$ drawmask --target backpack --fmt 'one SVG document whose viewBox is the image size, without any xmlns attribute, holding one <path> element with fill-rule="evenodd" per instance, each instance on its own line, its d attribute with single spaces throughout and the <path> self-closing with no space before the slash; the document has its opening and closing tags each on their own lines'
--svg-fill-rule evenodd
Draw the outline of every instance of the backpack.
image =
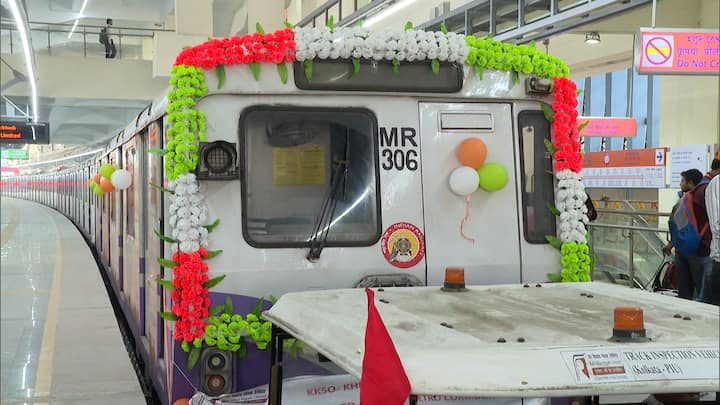
<svg viewBox="0 0 720 405">
<path fill-rule="evenodd" d="M 676 251 L 685 256 L 695 256 L 702 240 L 702 236 L 709 230 L 709 222 L 705 224 L 702 229 L 698 229 L 697 219 L 694 208 L 694 191 L 699 187 L 708 183 L 707 179 L 703 179 L 692 191 L 685 193 L 673 212 L 669 225 L 672 241 Z"/>
</svg>

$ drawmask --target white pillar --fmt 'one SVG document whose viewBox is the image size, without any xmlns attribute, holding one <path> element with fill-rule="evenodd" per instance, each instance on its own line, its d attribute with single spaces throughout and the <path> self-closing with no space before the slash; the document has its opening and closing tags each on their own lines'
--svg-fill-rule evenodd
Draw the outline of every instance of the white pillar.
<svg viewBox="0 0 720 405">
<path fill-rule="evenodd" d="M 177 34 L 209 36 L 213 35 L 213 15 L 212 0 L 175 0 L 175 26 Z"/>
</svg>

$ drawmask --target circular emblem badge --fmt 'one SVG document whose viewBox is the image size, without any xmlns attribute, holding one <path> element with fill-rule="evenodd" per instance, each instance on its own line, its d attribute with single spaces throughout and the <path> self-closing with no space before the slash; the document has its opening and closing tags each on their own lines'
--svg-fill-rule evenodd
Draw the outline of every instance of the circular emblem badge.
<svg viewBox="0 0 720 405">
<path fill-rule="evenodd" d="M 403 221 L 392 225 L 385 231 L 381 239 L 383 255 L 389 263 L 396 267 L 403 268 L 409 268 L 419 263 L 424 256 L 425 250 L 423 233 L 414 225 Z"/>
</svg>

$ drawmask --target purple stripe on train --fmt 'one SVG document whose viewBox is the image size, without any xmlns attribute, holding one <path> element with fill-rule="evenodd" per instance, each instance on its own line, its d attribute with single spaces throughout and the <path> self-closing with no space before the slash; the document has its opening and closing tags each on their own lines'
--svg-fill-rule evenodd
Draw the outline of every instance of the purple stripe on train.
<svg viewBox="0 0 720 405">
<path fill-rule="evenodd" d="M 242 360 L 233 355 L 234 372 L 233 393 L 268 383 L 270 370 L 269 369 L 270 360 L 269 351 L 261 351 L 252 343 L 247 343 L 247 355 Z M 190 398 L 200 386 L 199 376 L 201 364 L 197 364 L 191 371 L 187 367 L 188 354 L 182 350 L 178 341 L 171 336 L 173 343 L 174 360 L 172 376 L 172 399 L 171 403 L 180 398 Z M 287 354 L 284 358 L 284 378 L 306 375 L 328 375 L 333 373 L 304 359 L 295 358 Z M 213 305 L 225 302 L 225 297 L 230 295 L 235 313 L 245 314 L 250 313 L 257 302 L 258 298 L 246 296 L 210 292 L 209 296 Z M 263 310 L 269 309 L 271 304 L 268 300 L 263 303 Z"/>
</svg>

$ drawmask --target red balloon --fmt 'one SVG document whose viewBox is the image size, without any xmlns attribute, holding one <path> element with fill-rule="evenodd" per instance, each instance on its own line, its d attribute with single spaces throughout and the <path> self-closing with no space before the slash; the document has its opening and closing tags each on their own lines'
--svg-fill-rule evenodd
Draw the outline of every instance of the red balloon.
<svg viewBox="0 0 720 405">
<path fill-rule="evenodd" d="M 102 177 L 100 173 L 97 173 L 93 178 L 94 182 L 99 185 L 101 184 L 101 179 Z"/>
<path fill-rule="evenodd" d="M 485 144 L 480 138 L 469 138 L 462 142 L 459 148 L 458 155 L 460 162 L 464 165 L 477 169 L 482 166 L 485 161 L 487 154 L 487 149 Z"/>
<path fill-rule="evenodd" d="M 110 192 L 114 190 L 114 188 L 110 180 L 111 179 L 105 178 L 103 177 L 99 183 L 102 190 L 104 193 Z"/>
</svg>

